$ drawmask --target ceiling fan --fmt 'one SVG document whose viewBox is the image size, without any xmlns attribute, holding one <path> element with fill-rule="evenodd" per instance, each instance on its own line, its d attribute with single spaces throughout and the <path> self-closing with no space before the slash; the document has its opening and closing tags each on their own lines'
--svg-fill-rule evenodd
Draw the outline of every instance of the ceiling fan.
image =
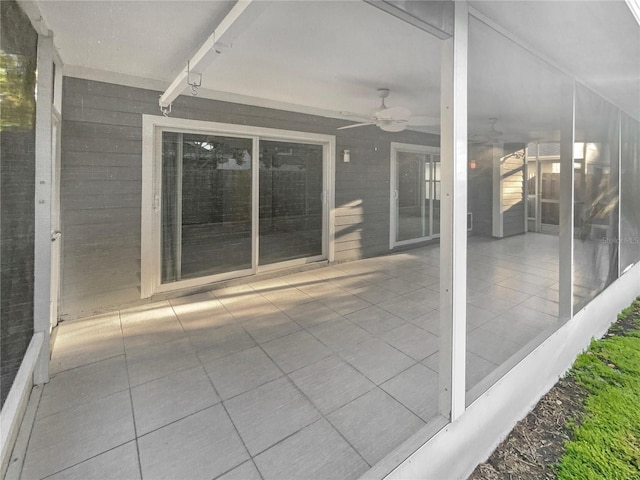
<svg viewBox="0 0 640 480">
<path fill-rule="evenodd" d="M 370 125 L 374 125 L 387 132 L 400 132 L 404 130 L 409 126 L 434 126 L 438 125 L 440 120 L 438 117 L 416 116 L 412 116 L 410 110 L 404 107 L 387 107 L 384 100 L 389 96 L 390 90 L 386 88 L 382 88 L 377 91 L 382 104 L 370 116 L 347 112 L 340 112 L 345 116 L 359 118 L 366 121 L 340 127 L 339 126 L 338 130 L 360 127 Z"/>
<path fill-rule="evenodd" d="M 503 132 L 496 129 L 496 124 L 498 119 L 493 117 L 488 119 L 490 125 L 489 129 L 484 133 L 479 133 L 470 135 L 469 140 L 470 143 L 496 143 L 502 138 Z"/>
</svg>

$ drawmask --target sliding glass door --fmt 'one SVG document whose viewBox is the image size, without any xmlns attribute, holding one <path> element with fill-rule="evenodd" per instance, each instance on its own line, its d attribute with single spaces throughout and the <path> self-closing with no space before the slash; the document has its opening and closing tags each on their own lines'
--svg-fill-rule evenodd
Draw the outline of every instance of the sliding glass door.
<svg viewBox="0 0 640 480">
<path fill-rule="evenodd" d="M 252 139 L 184 133 L 163 132 L 162 149 L 162 194 L 161 263 L 162 283 L 166 283 L 252 268 Z"/>
<path fill-rule="evenodd" d="M 416 145 L 394 144 L 392 146 L 391 171 L 391 247 L 427 240 L 439 236 L 440 228 L 440 158 L 436 148 Z"/>
<path fill-rule="evenodd" d="M 323 188 L 323 145 L 315 145 L 275 141 L 261 141 L 259 177 L 260 181 L 259 208 L 259 256 L 261 265 L 270 264 L 302 258 L 322 256 L 323 208 L 322 196 Z"/>
<path fill-rule="evenodd" d="M 159 216 L 160 250 L 159 291 L 256 273 L 262 268 L 276 268 L 293 263 L 319 260 L 325 258 L 327 220 L 324 199 L 328 145 L 295 141 L 263 139 L 258 136 L 244 136 L 183 132 L 164 129 L 157 133 L 161 134 Z M 163 289 L 161 285 L 173 285 Z"/>
</svg>

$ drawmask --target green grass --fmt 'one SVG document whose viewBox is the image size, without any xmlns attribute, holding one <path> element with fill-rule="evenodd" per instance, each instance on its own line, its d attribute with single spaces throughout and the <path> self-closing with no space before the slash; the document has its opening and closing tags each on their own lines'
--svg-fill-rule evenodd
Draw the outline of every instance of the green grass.
<svg viewBox="0 0 640 480">
<path fill-rule="evenodd" d="M 569 375 L 589 393 L 585 403 L 585 412 L 580 425 L 574 428 L 574 439 L 565 444 L 565 453 L 555 468 L 559 480 L 618 480 L 640 479 L 640 296 L 633 304 L 619 315 L 620 322 L 612 328 L 604 339 L 592 342 L 588 351 L 578 357 Z"/>
</svg>

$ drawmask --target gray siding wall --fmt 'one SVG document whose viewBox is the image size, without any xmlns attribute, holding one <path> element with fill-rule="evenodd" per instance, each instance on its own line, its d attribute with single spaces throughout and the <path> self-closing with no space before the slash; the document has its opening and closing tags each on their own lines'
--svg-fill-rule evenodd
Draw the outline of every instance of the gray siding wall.
<svg viewBox="0 0 640 480">
<path fill-rule="evenodd" d="M 65 78 L 63 106 L 61 199 L 63 232 L 63 248 L 62 315 L 69 317 L 83 315 L 140 301 L 140 230 L 142 126 L 142 114 L 159 115 L 158 100 L 159 92 L 73 78 Z M 372 126 L 341 131 L 335 129 L 345 121 L 309 115 L 185 96 L 181 96 L 173 104 L 172 117 L 336 135 L 336 174 L 335 197 L 336 215 L 335 260 L 341 261 L 388 253 L 390 141 L 439 146 L 439 137 L 414 132 L 386 133 Z M 351 163 L 343 163 L 340 153 L 347 148 L 351 153 Z"/>
<path fill-rule="evenodd" d="M 0 110 L 0 203 L 1 207 L 0 226 L 0 278 L 1 282 L 0 303 L 0 407 L 4 404 L 33 334 L 33 320 L 35 189 L 35 94 L 37 35 L 27 17 L 15 1 L 0 1 L 0 37 L 1 53 L 6 74 L 3 94 L 7 94 Z"/>
<path fill-rule="evenodd" d="M 469 160 L 474 160 L 477 168 L 468 170 L 468 211 L 473 213 L 473 235 L 492 236 L 493 206 L 493 147 L 484 145 L 470 144 L 468 152 Z"/>
</svg>

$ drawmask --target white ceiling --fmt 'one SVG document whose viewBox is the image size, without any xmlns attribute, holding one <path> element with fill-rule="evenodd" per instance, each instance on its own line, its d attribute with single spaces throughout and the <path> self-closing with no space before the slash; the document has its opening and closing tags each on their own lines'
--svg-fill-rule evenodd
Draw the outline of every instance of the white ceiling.
<svg viewBox="0 0 640 480">
<path fill-rule="evenodd" d="M 212 98 L 229 96 L 260 104 L 303 111 L 316 111 L 339 117 L 340 111 L 369 112 L 379 105 L 375 89 L 383 87 L 392 89 L 387 105 L 409 107 L 415 115 L 439 115 L 440 40 L 361 1 L 273 1 L 234 41 L 232 47 L 203 71 L 201 95 Z M 38 1 L 43 17 L 53 32 L 66 69 L 72 74 L 108 79 L 119 73 L 130 84 L 163 89 L 167 86 L 236 2 L 222 1 Z M 535 2 L 472 2 L 473 6 L 558 63 L 565 65 L 569 72 L 576 73 L 639 117 L 640 28 L 623 2 L 599 2 Z M 560 77 L 544 63 L 527 55 L 483 24 L 472 25 L 470 40 L 470 112 L 472 134 L 488 130 L 488 117 L 499 118 L 497 128 L 507 133 L 514 124 L 530 131 L 528 138 L 540 137 L 553 126 L 558 105 L 557 89 Z M 560 40 L 564 49 L 556 48 Z"/>
</svg>

